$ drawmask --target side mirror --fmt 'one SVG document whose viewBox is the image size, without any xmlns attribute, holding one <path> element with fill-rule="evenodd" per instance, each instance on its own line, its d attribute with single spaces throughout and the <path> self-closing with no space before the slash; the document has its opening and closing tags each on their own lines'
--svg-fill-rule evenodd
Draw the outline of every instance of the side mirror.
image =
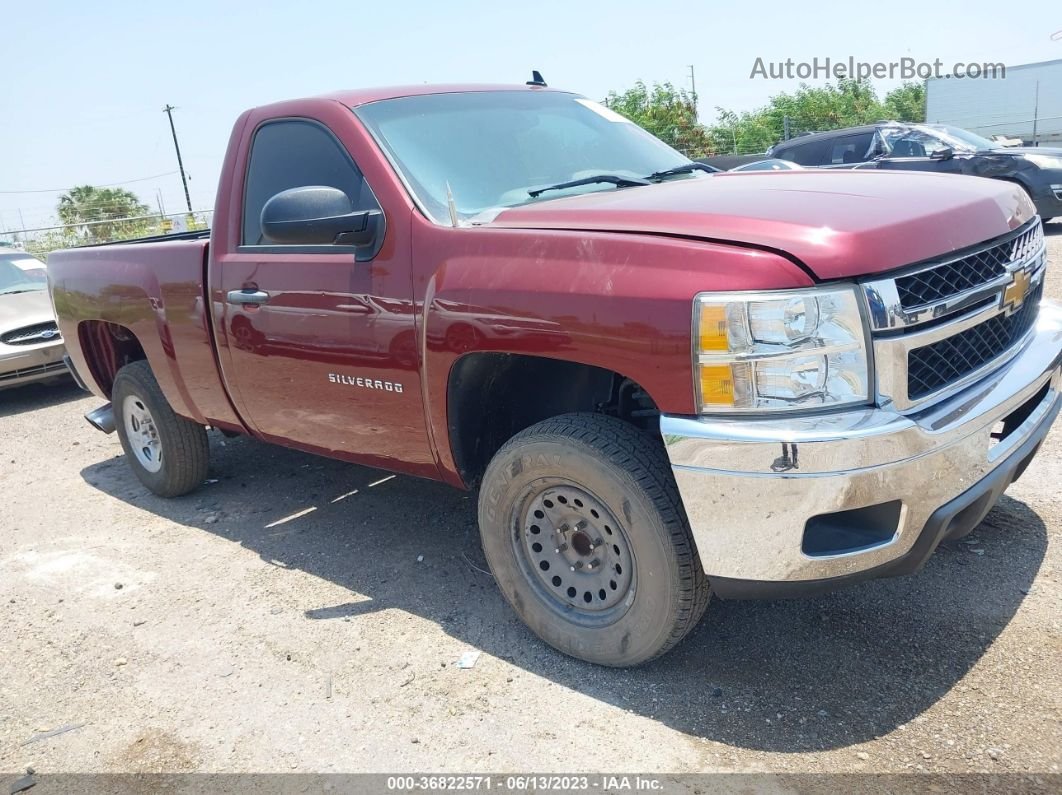
<svg viewBox="0 0 1062 795">
<path fill-rule="evenodd" d="M 943 161 L 952 159 L 954 156 L 954 150 L 949 147 L 944 147 L 944 148 L 936 150 L 930 155 L 930 159 Z"/>
<path fill-rule="evenodd" d="M 327 245 L 368 246 L 375 242 L 383 214 L 378 210 L 354 211 L 352 200 L 342 190 L 324 186 L 307 186 L 282 191 L 266 201 L 261 213 L 261 229 L 266 243 L 290 245 Z"/>
</svg>

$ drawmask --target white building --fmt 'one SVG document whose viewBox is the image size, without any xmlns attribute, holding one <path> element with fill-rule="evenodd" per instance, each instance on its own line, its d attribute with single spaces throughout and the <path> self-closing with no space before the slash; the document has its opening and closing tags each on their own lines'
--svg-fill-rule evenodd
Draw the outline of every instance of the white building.
<svg viewBox="0 0 1062 795">
<path fill-rule="evenodd" d="M 960 78 L 949 77 L 928 79 L 926 83 L 926 122 L 946 123 L 970 130 L 986 137 L 1001 135 L 1023 139 L 1025 143 L 1055 146 L 1062 146 L 1062 59 L 1005 68 L 1007 77 L 1000 79 Z"/>
</svg>

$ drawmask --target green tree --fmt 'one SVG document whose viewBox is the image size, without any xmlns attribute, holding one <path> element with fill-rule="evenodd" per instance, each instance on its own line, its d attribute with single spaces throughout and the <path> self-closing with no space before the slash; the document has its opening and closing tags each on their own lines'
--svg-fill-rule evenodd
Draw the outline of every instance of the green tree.
<svg viewBox="0 0 1062 795">
<path fill-rule="evenodd" d="M 119 239 L 137 235 L 150 226 L 149 219 L 134 221 L 116 221 L 146 215 L 151 211 L 133 192 L 120 188 L 99 188 L 89 185 L 76 186 L 58 198 L 57 213 L 62 223 L 73 228 L 76 234 L 95 242 Z"/>
<path fill-rule="evenodd" d="M 924 121 L 924 83 L 905 83 L 887 93 L 883 102 L 869 80 L 844 79 L 837 82 L 814 87 L 803 84 L 793 93 L 783 92 L 770 97 L 766 105 L 751 111 L 737 112 L 717 106 L 717 119 L 706 127 L 697 121 L 696 96 L 669 83 L 647 85 L 641 81 L 622 93 L 610 92 L 605 104 L 692 158 L 724 153 L 761 153 L 784 137 L 787 117 L 790 135 L 856 126 L 881 120 Z"/>
<path fill-rule="evenodd" d="M 863 124 L 882 119 L 887 114 L 870 81 L 846 79 L 833 84 L 813 87 L 803 83 L 795 93 L 781 93 L 771 97 L 765 106 L 755 110 L 738 113 L 718 107 L 719 121 L 709 128 L 713 147 L 717 151 L 748 153 L 760 152 L 784 137 L 787 116 L 791 134 L 835 129 Z"/>
<path fill-rule="evenodd" d="M 654 83 L 651 88 L 639 80 L 634 87 L 621 93 L 611 91 L 604 102 L 609 108 L 626 117 L 689 157 L 700 157 L 710 153 L 710 144 L 706 130 L 697 120 L 696 95 L 683 89 L 678 89 L 669 82 L 660 84 Z"/>
<path fill-rule="evenodd" d="M 885 118 L 892 120 L 914 122 L 925 122 L 925 83 L 906 82 L 899 87 L 887 93 L 883 102 L 885 113 Z"/>
</svg>

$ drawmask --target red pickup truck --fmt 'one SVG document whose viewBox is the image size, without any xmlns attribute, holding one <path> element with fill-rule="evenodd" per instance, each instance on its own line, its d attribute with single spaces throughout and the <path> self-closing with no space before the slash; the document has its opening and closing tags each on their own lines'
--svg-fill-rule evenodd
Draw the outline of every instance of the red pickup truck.
<svg viewBox="0 0 1062 795">
<path fill-rule="evenodd" d="M 817 171 L 712 174 L 608 109 L 574 94 L 531 85 L 416 87 L 354 91 L 254 108 L 238 118 L 225 158 L 211 233 L 60 251 L 48 260 L 52 294 L 73 372 L 108 404 L 88 416 L 98 428 L 117 431 L 134 474 L 154 493 L 171 497 L 193 490 L 208 473 L 208 428 L 478 490 L 482 545 L 499 587 L 520 617 L 546 642 L 585 661 L 624 666 L 647 661 L 677 644 L 700 619 L 710 596 L 757 597 L 801 593 L 918 569 L 941 541 L 968 533 L 1031 461 L 1059 410 L 1062 309 L 1041 300 L 1046 259 L 1042 226 L 1027 195 L 1014 184 L 950 175 Z"/>
</svg>

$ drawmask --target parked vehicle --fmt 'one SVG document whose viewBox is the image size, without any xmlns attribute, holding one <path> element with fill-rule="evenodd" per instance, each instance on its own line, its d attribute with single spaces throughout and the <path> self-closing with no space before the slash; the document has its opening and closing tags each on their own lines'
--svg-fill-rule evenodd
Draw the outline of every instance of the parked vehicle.
<svg viewBox="0 0 1062 795">
<path fill-rule="evenodd" d="M 632 666 L 668 651 L 698 623 L 712 593 L 733 597 L 799 594 L 918 569 L 941 541 L 968 533 L 1030 462 L 1059 411 L 1062 308 L 1041 300 L 1046 259 L 1042 227 L 1026 194 L 990 180 L 814 170 L 759 174 L 708 173 L 622 117 L 578 95 L 538 87 L 418 86 L 348 92 L 254 108 L 238 118 L 228 146 L 211 234 L 55 252 L 48 261 L 53 295 L 75 368 L 90 391 L 110 402 L 88 416 L 98 428 L 117 431 L 133 473 L 154 493 L 171 497 L 195 489 L 208 473 L 208 427 L 478 491 L 481 542 L 498 587 L 530 629 L 561 651 L 598 664 Z"/>
<path fill-rule="evenodd" d="M 725 154 L 712 156 L 698 159 L 697 162 L 710 166 L 720 171 L 725 171 L 732 170 L 738 166 L 759 161 L 767 157 L 765 153 L 756 153 L 754 154 Z"/>
<path fill-rule="evenodd" d="M 802 170 L 803 166 L 790 161 L 777 158 L 768 158 L 757 160 L 731 168 L 730 171 L 735 172 L 762 171 L 781 171 Z"/>
<path fill-rule="evenodd" d="M 21 269 L 25 275 L 35 282 L 47 283 L 47 273 L 45 263 L 32 255 L 21 251 L 0 249 L 0 258 L 7 261 Z"/>
<path fill-rule="evenodd" d="M 801 165 L 818 167 L 924 171 L 995 178 L 1019 185 L 1029 194 L 1044 222 L 1062 214 L 1062 148 L 1004 146 L 965 130 L 948 125 L 884 122 L 876 124 L 802 136 L 777 144 L 769 150 L 770 156 L 792 161 Z"/>
<path fill-rule="evenodd" d="M 2 249 L 0 253 L 0 389 L 12 387 L 62 376 L 67 371 L 63 359 L 65 351 L 49 298 L 43 263 L 29 255 L 17 251 Z"/>
</svg>

